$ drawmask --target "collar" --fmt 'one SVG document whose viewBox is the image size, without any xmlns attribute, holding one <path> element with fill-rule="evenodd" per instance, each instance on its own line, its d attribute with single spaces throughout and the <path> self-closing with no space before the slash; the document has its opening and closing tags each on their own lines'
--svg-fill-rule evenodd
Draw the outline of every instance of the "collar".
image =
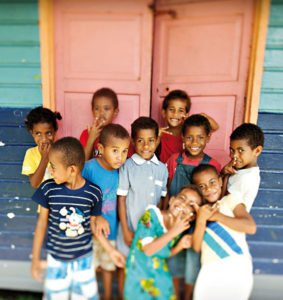
<svg viewBox="0 0 283 300">
<path fill-rule="evenodd" d="M 141 165 L 145 163 L 146 162 L 148 161 L 144 159 L 141 156 L 136 153 L 134 154 L 133 154 L 131 158 L 132 158 L 134 162 L 138 165 Z M 155 163 L 157 165 L 159 165 L 159 161 L 156 156 L 155 153 L 149 161 Z"/>
</svg>

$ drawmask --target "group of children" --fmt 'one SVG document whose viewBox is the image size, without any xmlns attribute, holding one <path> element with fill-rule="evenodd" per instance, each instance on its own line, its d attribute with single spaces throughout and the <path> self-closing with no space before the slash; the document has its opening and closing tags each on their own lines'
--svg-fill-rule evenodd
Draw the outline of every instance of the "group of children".
<svg viewBox="0 0 283 300">
<path fill-rule="evenodd" d="M 112 122 L 119 112 L 117 95 L 110 88 L 102 88 L 94 93 L 92 100 L 93 125 L 81 133 L 80 142 L 71 136 L 55 141 L 58 120 L 61 116 L 41 107 L 32 110 L 27 116 L 26 127 L 33 136 L 37 146 L 28 150 L 23 163 L 23 174 L 28 175 L 32 186 L 38 188 L 32 199 L 41 206 L 34 238 L 31 272 L 35 279 L 40 280 L 42 264 L 40 260 L 40 251 L 47 231 L 47 270 L 44 293 L 46 299 L 68 299 L 69 294 L 78 299 L 98 299 L 98 290 L 94 271 L 100 266 L 104 290 L 103 299 L 112 299 L 112 275 L 117 266 L 118 294 L 119 299 L 180 299 L 180 278 L 185 278 L 184 299 L 202 299 L 247 299 L 252 289 L 252 264 L 244 233 L 253 234 L 257 228 L 249 212 L 258 191 L 260 179 L 257 159 L 262 150 L 264 139 L 261 129 L 255 125 L 246 123 L 235 129 L 230 138 L 230 162 L 221 169 L 220 164 L 204 152 L 212 132 L 218 129 L 217 122 L 204 114 L 188 116 L 191 104 L 187 94 L 180 90 L 171 91 L 163 101 L 162 114 L 169 126 L 161 129 L 154 120 L 148 117 L 140 117 L 131 124 L 131 140 L 126 129 Z"/>
</svg>

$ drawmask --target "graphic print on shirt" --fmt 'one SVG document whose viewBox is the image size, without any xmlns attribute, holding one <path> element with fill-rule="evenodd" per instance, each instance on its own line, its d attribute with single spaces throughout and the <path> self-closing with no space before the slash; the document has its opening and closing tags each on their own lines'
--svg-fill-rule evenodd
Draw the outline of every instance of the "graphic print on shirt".
<svg viewBox="0 0 283 300">
<path fill-rule="evenodd" d="M 117 205 L 117 199 L 116 192 L 117 194 L 118 182 L 117 184 L 113 190 L 112 190 L 109 188 L 104 191 L 103 192 L 103 196 L 102 213 L 105 215 L 109 213 L 110 212 L 116 211 Z"/>
<path fill-rule="evenodd" d="M 64 231 L 65 231 L 65 235 L 68 237 L 75 237 L 84 233 L 85 231 L 82 225 L 82 224 L 85 220 L 84 214 L 77 208 L 71 207 L 67 210 L 68 209 L 64 206 L 59 212 L 62 217 L 60 219 L 59 228 Z"/>
</svg>

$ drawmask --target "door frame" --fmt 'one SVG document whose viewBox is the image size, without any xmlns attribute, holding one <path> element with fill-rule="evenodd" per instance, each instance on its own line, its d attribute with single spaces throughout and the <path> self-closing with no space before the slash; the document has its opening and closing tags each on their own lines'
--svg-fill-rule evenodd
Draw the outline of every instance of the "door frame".
<svg viewBox="0 0 283 300">
<path fill-rule="evenodd" d="M 248 78 L 246 97 L 244 115 L 244 121 L 246 122 L 257 123 L 258 114 L 260 99 L 261 84 L 262 80 L 264 57 L 265 50 L 271 0 L 255 0 L 254 22 L 252 40 L 252 45 Z M 42 90 L 43 106 L 54 110 L 56 109 L 55 88 L 55 58 L 54 35 L 54 13 L 53 0 L 39 0 L 39 20 L 41 64 Z"/>
</svg>

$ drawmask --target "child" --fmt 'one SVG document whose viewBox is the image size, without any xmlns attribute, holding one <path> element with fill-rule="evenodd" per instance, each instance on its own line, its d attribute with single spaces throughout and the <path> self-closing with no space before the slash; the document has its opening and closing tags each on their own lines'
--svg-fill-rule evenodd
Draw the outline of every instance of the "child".
<svg viewBox="0 0 283 300">
<path fill-rule="evenodd" d="M 249 123 L 244 123 L 234 130 L 230 137 L 230 153 L 231 161 L 223 168 L 222 173 L 224 175 L 231 175 L 228 180 L 228 192 L 243 200 L 247 210 L 249 213 L 257 194 L 260 182 L 260 171 L 257 164 L 257 160 L 262 151 L 264 143 L 264 134 L 259 126 Z M 226 186 L 223 190 L 225 195 Z"/>
<path fill-rule="evenodd" d="M 87 128 L 81 133 L 80 140 L 84 148 L 86 161 L 94 157 L 98 157 L 99 151 L 97 146 L 99 142 L 99 138 L 102 128 L 108 124 L 112 123 L 113 119 L 118 115 L 119 111 L 118 104 L 118 100 L 117 96 L 115 92 L 109 88 L 102 88 L 98 90 L 93 94 L 91 105 L 94 121 L 91 128 Z"/>
<path fill-rule="evenodd" d="M 205 154 L 204 150 L 210 138 L 211 133 L 210 124 L 207 118 L 201 115 L 193 115 L 185 120 L 182 131 L 185 150 L 184 152 L 176 153 L 171 156 L 167 162 L 168 172 L 169 170 L 168 187 L 168 193 L 173 197 L 181 187 L 187 184 L 191 183 L 190 176 L 193 169 L 200 164 L 208 163 L 215 166 L 220 172 L 221 168 L 220 164 L 214 159 Z M 186 280 L 185 291 L 186 294 L 191 294 L 193 289 L 193 285 L 196 279 L 198 271 L 200 267 L 200 261 L 199 263 L 200 256 L 191 249 L 182 252 L 168 261 L 169 268 L 173 277 L 177 296 L 179 296 L 179 278 L 184 278 L 185 264 L 185 256 L 189 256 L 186 259 L 190 262 L 187 264 L 185 280 Z M 165 198 L 165 207 L 166 209 L 169 197 Z"/>
<path fill-rule="evenodd" d="M 118 169 L 126 161 L 128 149 L 130 141 L 129 135 L 126 129 L 117 124 L 108 124 L 102 129 L 98 145 L 98 149 L 100 153 L 100 157 L 92 159 L 87 162 L 86 163 L 82 173 L 83 177 L 96 184 L 101 188 L 103 196 L 102 205 L 102 216 L 107 220 L 110 225 L 110 234 L 107 238 L 114 248 L 115 247 L 117 234 L 118 223 L 117 214 L 117 200 L 116 196 L 119 179 Z M 102 277 L 104 289 L 104 299 L 111 299 L 112 293 L 112 272 L 116 269 L 114 264 L 109 256 L 96 239 L 94 237 L 93 241 L 94 245 L 95 269 L 101 265 L 102 271 Z"/>
<path fill-rule="evenodd" d="M 47 272 L 45 284 L 45 295 L 46 299 L 69 299 L 69 293 L 71 293 L 73 298 L 98 299 L 97 292 L 97 285 L 93 269 L 92 241 L 91 239 L 95 224 L 95 218 L 101 214 L 101 191 L 99 187 L 84 179 L 81 175 L 85 160 L 83 147 L 77 139 L 71 137 L 67 137 L 57 141 L 53 144 L 49 153 L 50 166 L 49 170 L 54 179 L 50 179 L 42 183 L 31 199 L 42 206 L 36 227 L 33 246 L 31 271 L 32 275 L 35 279 L 40 281 L 41 275 L 40 252 L 44 237 L 47 229 L 48 236 L 47 243 Z M 100 241 L 105 247 L 111 257 L 120 267 L 124 265 L 123 260 L 124 258 L 102 235 L 98 237 Z"/>
<path fill-rule="evenodd" d="M 140 117 L 132 123 L 131 128 L 132 141 L 136 152 L 132 157 L 127 160 L 125 164 L 121 167 L 119 175 L 119 187 L 117 192 L 118 198 L 118 211 L 120 222 L 118 229 L 117 247 L 126 257 L 129 252 L 129 248 L 132 242 L 137 225 L 140 218 L 144 212 L 147 206 L 151 204 L 158 205 L 161 197 L 167 196 L 166 186 L 168 174 L 166 166 L 158 160 L 154 153 L 157 147 L 158 131 L 158 124 L 152 119 L 148 117 Z M 124 282 L 124 270 L 118 270 L 118 279 L 119 295 L 122 299 L 122 294 Z"/>
<path fill-rule="evenodd" d="M 223 198 L 219 201 L 221 194 L 222 180 L 217 171 L 212 165 L 201 165 L 193 170 L 192 177 L 192 181 L 200 187 L 207 204 L 198 209 L 197 205 L 193 204 L 197 212 L 196 226 L 193 235 L 193 247 L 197 252 L 201 251 L 201 268 L 196 283 L 194 294 L 194 300 L 205 299 L 224 299 L 241 300 L 248 299 L 251 291 L 253 282 L 252 265 L 252 261 L 246 240 L 246 234 L 254 234 L 256 231 L 256 225 L 251 215 L 247 212 L 243 200 L 231 194 Z"/>
<path fill-rule="evenodd" d="M 162 106 L 162 117 L 167 121 L 168 127 L 161 129 L 160 143 L 157 150 L 157 154 L 160 160 L 165 163 L 168 159 L 173 153 L 181 152 L 183 149 L 183 143 L 181 135 L 182 131 L 182 127 L 184 120 L 188 117 L 191 105 L 191 101 L 189 97 L 185 91 L 179 90 L 173 90 L 165 97 Z M 202 113 L 201 115 L 205 116 L 210 121 L 211 131 L 215 131 L 218 129 L 218 125 L 213 119 Z"/>
<path fill-rule="evenodd" d="M 168 269 L 165 258 L 174 255 L 184 248 L 191 247 L 191 235 L 183 235 L 176 245 L 176 240 L 179 239 L 178 235 L 190 227 L 190 223 L 195 217 L 195 212 L 192 206 L 192 203 L 202 205 L 202 196 L 200 190 L 194 185 L 186 185 L 180 190 L 178 194 L 170 199 L 169 209 L 166 211 L 160 211 L 156 206 L 152 205 L 148 206 L 147 210 L 141 218 L 137 227 L 126 265 L 126 279 L 124 293 L 125 299 L 175 299 L 172 278 Z"/>
<path fill-rule="evenodd" d="M 51 178 L 47 168 L 48 162 L 48 154 L 51 147 L 55 139 L 55 135 L 58 128 L 57 119 L 61 121 L 61 117 L 60 113 L 54 112 L 46 108 L 41 107 L 37 107 L 30 111 L 27 116 L 25 122 L 26 128 L 32 135 L 37 146 L 32 148 L 29 148 L 26 152 L 22 168 L 22 174 L 29 176 L 30 183 L 32 187 L 36 188 L 45 180 Z"/>
</svg>

